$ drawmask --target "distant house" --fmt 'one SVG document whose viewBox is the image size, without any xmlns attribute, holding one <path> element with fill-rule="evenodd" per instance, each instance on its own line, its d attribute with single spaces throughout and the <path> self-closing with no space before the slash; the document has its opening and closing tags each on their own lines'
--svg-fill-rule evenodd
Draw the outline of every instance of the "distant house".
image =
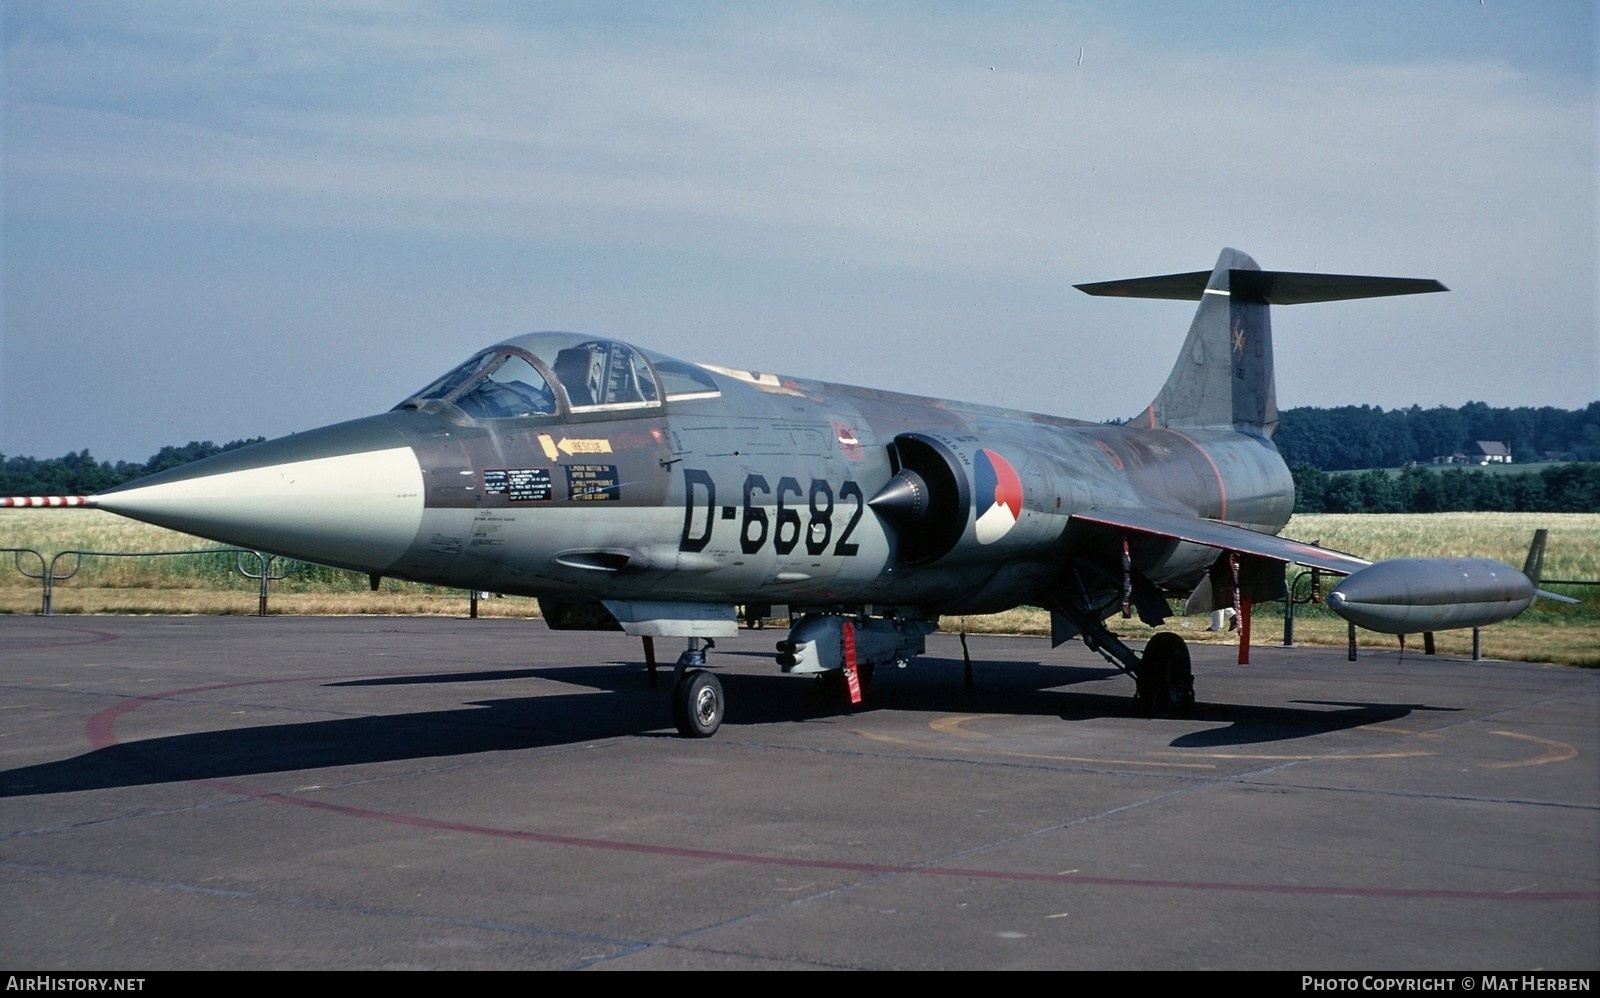
<svg viewBox="0 0 1600 998">
<path fill-rule="evenodd" d="M 1475 441 L 1475 446 L 1467 455 L 1469 461 L 1480 465 L 1497 464 L 1512 464 L 1512 455 L 1509 449 L 1502 441 Z"/>
<path fill-rule="evenodd" d="M 1508 447 L 1501 441 L 1475 441 L 1473 447 L 1466 452 L 1437 456 L 1432 459 L 1432 463 L 1436 465 L 1465 464 L 1484 465 L 1513 463 L 1512 455 Z"/>
</svg>

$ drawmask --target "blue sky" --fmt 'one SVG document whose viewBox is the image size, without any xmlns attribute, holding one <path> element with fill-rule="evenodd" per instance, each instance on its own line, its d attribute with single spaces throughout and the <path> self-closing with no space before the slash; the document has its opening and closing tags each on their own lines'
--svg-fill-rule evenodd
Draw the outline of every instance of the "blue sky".
<svg viewBox="0 0 1600 998">
<path fill-rule="evenodd" d="M 1171 367 L 1193 308 L 1182 303 L 1092 300 L 1072 283 L 1209 268 L 1224 245 L 1241 247 L 1267 268 L 1438 277 L 1451 294 L 1275 310 L 1280 405 L 1584 405 L 1599 397 L 1595 20 L 1591 3 L 683 3 L 4 3 L 3 27 L 0 453 L 51 456 L 87 447 L 99 458 L 142 460 L 163 444 L 290 433 L 386 409 L 482 345 L 531 329 L 574 329 L 623 338 L 690 359 L 1100 419 L 1130 416 L 1150 399 Z"/>
</svg>

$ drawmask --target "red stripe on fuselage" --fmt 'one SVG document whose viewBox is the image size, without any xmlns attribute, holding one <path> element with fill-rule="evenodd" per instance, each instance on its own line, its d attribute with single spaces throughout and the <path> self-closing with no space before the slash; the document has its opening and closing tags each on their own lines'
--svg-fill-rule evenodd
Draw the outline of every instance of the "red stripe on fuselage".
<svg viewBox="0 0 1600 998">
<path fill-rule="evenodd" d="M 1216 479 L 1220 507 L 1216 519 L 1227 521 L 1227 492 L 1225 482 L 1220 469 L 1206 449 L 1196 441 L 1185 434 L 1169 428 L 1168 431 L 1181 438 L 1193 445 L 1205 459 Z"/>
</svg>

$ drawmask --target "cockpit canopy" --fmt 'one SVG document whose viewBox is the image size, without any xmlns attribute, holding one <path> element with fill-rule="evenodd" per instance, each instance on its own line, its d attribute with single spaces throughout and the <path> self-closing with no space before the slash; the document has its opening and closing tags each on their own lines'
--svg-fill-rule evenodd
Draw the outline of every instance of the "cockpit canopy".
<svg viewBox="0 0 1600 998">
<path fill-rule="evenodd" d="M 698 366 L 639 350 L 623 342 L 569 333 L 536 333 L 520 336 L 481 351 L 396 407 L 416 409 L 428 404 L 449 404 L 476 420 L 657 409 L 663 402 L 720 396 L 720 389 L 710 374 Z"/>
</svg>

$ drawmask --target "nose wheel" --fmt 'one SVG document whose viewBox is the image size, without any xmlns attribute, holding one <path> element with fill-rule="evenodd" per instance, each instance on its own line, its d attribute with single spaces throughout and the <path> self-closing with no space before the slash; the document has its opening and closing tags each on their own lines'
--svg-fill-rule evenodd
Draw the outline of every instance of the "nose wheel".
<svg viewBox="0 0 1600 998">
<path fill-rule="evenodd" d="M 724 716 L 725 700 L 720 681 L 711 673 L 702 669 L 691 669 L 684 672 L 675 685 L 672 704 L 674 722 L 678 733 L 684 737 L 705 738 L 714 734 L 719 728 Z"/>
<path fill-rule="evenodd" d="M 720 727 L 725 713 L 725 698 L 719 679 L 703 668 L 706 664 L 706 652 L 715 646 L 713 640 L 705 639 L 703 647 L 699 638 L 690 636 L 687 647 L 677 659 L 672 700 L 672 714 L 676 729 L 682 737 L 703 738 L 712 736 Z"/>
</svg>

